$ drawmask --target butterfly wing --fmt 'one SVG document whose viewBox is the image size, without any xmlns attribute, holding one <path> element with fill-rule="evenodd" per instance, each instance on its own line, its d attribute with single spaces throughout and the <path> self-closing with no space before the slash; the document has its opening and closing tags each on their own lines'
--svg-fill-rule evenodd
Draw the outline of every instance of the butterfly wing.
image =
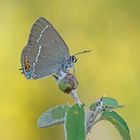
<svg viewBox="0 0 140 140">
<path fill-rule="evenodd" d="M 50 23 L 45 19 L 41 17 L 34 23 L 31 29 L 28 42 L 26 47 L 23 49 L 21 57 L 21 61 L 23 70 L 23 72 L 28 79 L 36 79 L 48 76 L 53 74 L 59 71 L 60 67 L 60 65 L 64 63 L 68 58 L 69 56 L 69 52 L 68 48 L 66 44 L 58 33 Z"/>
</svg>

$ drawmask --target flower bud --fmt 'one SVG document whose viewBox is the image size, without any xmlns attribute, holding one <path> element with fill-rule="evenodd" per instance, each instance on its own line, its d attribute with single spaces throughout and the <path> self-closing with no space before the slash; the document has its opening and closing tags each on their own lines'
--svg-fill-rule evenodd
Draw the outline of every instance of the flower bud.
<svg viewBox="0 0 140 140">
<path fill-rule="evenodd" d="M 73 90 L 77 88 L 78 83 L 76 77 L 70 73 L 68 73 L 59 81 L 58 85 L 60 90 L 66 93 L 69 93 Z"/>
</svg>

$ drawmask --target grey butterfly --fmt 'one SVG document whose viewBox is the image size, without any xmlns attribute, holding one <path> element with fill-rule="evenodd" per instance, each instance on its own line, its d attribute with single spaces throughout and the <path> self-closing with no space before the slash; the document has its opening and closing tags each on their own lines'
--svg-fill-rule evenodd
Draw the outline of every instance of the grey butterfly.
<svg viewBox="0 0 140 140">
<path fill-rule="evenodd" d="M 22 66 L 21 70 L 23 71 L 22 73 L 24 74 L 27 79 L 36 79 L 46 77 L 50 75 L 54 75 L 56 74 L 58 75 L 62 71 L 66 73 L 70 71 L 68 70 L 75 65 L 73 64 L 77 61 L 77 57 L 76 59 L 75 55 L 70 56 L 69 51 L 69 50 L 66 44 L 59 34 L 54 28 L 49 21 L 42 17 L 40 17 L 40 18 L 36 20 L 31 29 L 29 37 L 27 44 L 22 51 L 21 58 L 21 62 Z M 90 52 L 88 51 L 83 51 L 86 52 Z"/>
</svg>

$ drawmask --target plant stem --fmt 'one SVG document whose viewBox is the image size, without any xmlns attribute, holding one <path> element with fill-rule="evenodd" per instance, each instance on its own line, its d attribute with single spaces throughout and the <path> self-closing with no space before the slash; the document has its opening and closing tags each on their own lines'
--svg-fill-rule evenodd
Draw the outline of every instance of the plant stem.
<svg viewBox="0 0 140 140">
<path fill-rule="evenodd" d="M 88 134 L 93 126 L 100 117 L 101 114 L 103 110 L 103 103 L 101 99 L 97 101 L 96 104 L 96 108 L 88 113 L 86 117 L 86 126 L 87 128 L 86 127 L 87 134 Z"/>
<path fill-rule="evenodd" d="M 76 103 L 81 107 L 82 103 L 81 104 L 80 100 L 77 95 L 76 90 L 72 90 L 71 93 L 70 93 Z"/>
</svg>

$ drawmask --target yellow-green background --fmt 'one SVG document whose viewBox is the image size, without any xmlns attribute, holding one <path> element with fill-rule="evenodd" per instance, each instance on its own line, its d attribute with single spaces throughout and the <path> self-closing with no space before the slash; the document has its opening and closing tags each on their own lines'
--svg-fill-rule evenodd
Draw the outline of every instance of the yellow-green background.
<svg viewBox="0 0 140 140">
<path fill-rule="evenodd" d="M 63 140 L 64 138 L 63 125 L 45 129 L 41 129 L 37 128 L 36 122 L 39 116 L 50 107 L 60 104 L 73 103 L 73 101 L 70 96 L 63 94 L 58 88 L 53 78 L 51 77 L 45 79 L 35 80 L 26 80 L 24 76 L 20 74 L 19 68 L 21 68 L 20 59 L 21 51 L 26 44 L 31 26 L 38 17 L 43 16 L 49 20 L 59 32 L 69 47 L 71 54 L 81 51 L 91 49 L 92 53 L 80 55 L 78 61 L 76 64 L 76 75 L 79 82 L 78 90 L 78 94 L 82 102 L 88 105 L 94 100 L 104 95 L 116 98 L 120 103 L 125 104 L 125 108 L 118 111 L 128 123 L 133 140 L 140 140 L 140 56 L 140 1 L 136 0 L 130 1 L 132 0 L 0 0 L 0 140 L 57 140 L 55 139 Z M 92 131 L 89 137 L 90 140 L 122 140 L 110 123 L 104 122 L 100 122 Z"/>
</svg>

